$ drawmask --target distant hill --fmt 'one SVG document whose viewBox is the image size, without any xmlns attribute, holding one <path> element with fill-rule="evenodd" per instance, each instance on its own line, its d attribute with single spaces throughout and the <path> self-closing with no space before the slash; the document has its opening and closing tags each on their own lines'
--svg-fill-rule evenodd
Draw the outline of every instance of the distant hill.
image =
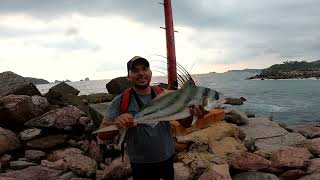
<svg viewBox="0 0 320 180">
<path fill-rule="evenodd" d="M 261 74 L 248 78 L 249 79 L 265 79 L 263 78 L 272 79 L 283 79 L 304 78 L 309 78 L 314 77 L 319 78 L 320 76 L 320 60 L 316 60 L 318 61 L 309 62 L 305 61 L 286 61 L 282 63 L 284 64 L 275 64 L 271 66 L 268 68 L 262 70 Z"/>
<path fill-rule="evenodd" d="M 261 69 L 245 69 L 241 70 L 230 70 L 226 72 L 244 72 L 255 73 L 259 73 L 263 70 Z"/>
<path fill-rule="evenodd" d="M 48 81 L 43 79 L 39 79 L 30 77 L 25 77 L 25 79 L 29 81 L 35 85 L 40 84 L 47 84 L 51 82 Z"/>
</svg>

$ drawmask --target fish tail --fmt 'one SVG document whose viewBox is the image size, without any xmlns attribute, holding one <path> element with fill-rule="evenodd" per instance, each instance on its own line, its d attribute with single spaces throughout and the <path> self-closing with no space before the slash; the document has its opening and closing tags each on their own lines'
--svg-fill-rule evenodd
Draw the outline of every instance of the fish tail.
<svg viewBox="0 0 320 180">
<path fill-rule="evenodd" d="M 118 145 L 116 147 L 117 149 L 121 149 L 121 145 L 125 137 L 126 133 L 126 128 L 121 128 L 123 129 L 119 129 L 120 137 Z"/>
</svg>

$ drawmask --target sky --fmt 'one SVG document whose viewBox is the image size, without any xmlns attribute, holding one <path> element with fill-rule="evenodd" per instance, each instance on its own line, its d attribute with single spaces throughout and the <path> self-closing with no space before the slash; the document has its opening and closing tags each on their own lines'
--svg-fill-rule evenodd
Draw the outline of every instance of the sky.
<svg viewBox="0 0 320 180">
<path fill-rule="evenodd" d="M 0 0 L 0 72 L 12 71 L 22 76 L 29 77 L 42 78 L 52 82 L 56 80 L 67 80 L 78 81 L 87 77 L 91 79 L 108 79 L 126 75 L 126 62 L 134 56 L 138 55 L 147 58 L 151 63 L 151 69 L 156 73 L 165 73 L 166 50 L 165 31 L 159 27 L 164 27 L 164 12 L 159 0 L 53 0 Z M 274 64 L 278 64 L 288 60 L 303 61 L 301 60 L 312 61 L 320 59 L 320 23 L 319 19 L 320 15 L 320 1 L 310 0 L 213 0 L 172 0 L 174 25 L 176 30 L 175 39 L 177 62 L 192 74 L 215 72 L 223 72 L 234 69 L 257 68 L 266 68 Z"/>
</svg>

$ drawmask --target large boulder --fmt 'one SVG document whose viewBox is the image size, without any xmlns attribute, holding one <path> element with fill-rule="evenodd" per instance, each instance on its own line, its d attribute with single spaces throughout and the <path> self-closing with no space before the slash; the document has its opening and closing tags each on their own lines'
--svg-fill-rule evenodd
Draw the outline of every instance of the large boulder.
<svg viewBox="0 0 320 180">
<path fill-rule="evenodd" d="M 10 94 L 21 95 L 26 95 L 30 96 L 37 95 L 41 95 L 41 94 L 35 85 L 34 85 L 21 76 L 9 71 L 5 71 L 7 72 L 0 73 L 0 80 L 1 84 L 0 89 L 0 97 L 6 96 Z"/>
<path fill-rule="evenodd" d="M 306 166 L 311 156 L 310 152 L 305 148 L 295 148 L 289 147 L 287 148 L 281 149 L 274 153 L 272 155 L 270 159 L 273 167 L 282 168 L 301 168 Z"/>
<path fill-rule="evenodd" d="M 305 147 L 312 153 L 316 155 L 320 155 L 320 138 L 314 138 L 316 139 L 311 139 L 304 142 L 303 145 Z"/>
<path fill-rule="evenodd" d="M 271 154 L 278 150 L 282 148 L 291 147 L 297 147 L 301 145 L 306 140 L 305 137 L 298 133 L 290 133 L 282 136 L 278 136 L 269 138 L 265 138 L 257 139 L 254 144 L 255 146 L 256 152 L 254 152 L 261 155 L 264 157 L 270 157 Z"/>
<path fill-rule="evenodd" d="M 233 137 L 226 137 L 219 141 L 212 141 L 210 142 L 210 146 L 212 149 L 212 151 L 221 157 L 225 159 L 227 159 L 232 155 L 247 150 L 243 143 L 239 140 Z"/>
<path fill-rule="evenodd" d="M 13 150 L 14 150 L 20 147 L 20 142 L 17 136 L 12 131 L 5 129 L 4 129 L 0 127 L 0 155 L 10 151 Z"/>
<path fill-rule="evenodd" d="M 214 124 L 204 129 L 200 130 L 199 130 L 183 136 L 178 136 L 176 137 L 178 142 L 185 143 L 193 142 L 201 144 L 202 143 L 208 144 L 213 141 L 219 141 L 226 137 L 233 137 L 238 138 L 240 131 L 238 127 L 236 125 L 228 123 L 223 122 L 219 122 Z"/>
<path fill-rule="evenodd" d="M 294 132 L 301 133 L 303 135 L 307 138 L 315 138 L 320 137 L 320 127 L 304 125 L 300 126 L 293 126 L 287 127 Z"/>
<path fill-rule="evenodd" d="M 0 98 L 0 125 L 12 127 L 23 124 L 24 123 L 32 118 L 40 115 L 49 110 L 50 106 L 51 105 L 47 102 L 46 98 L 39 96 L 32 96 L 32 97 L 24 95 L 9 95 L 4 97 Z"/>
<path fill-rule="evenodd" d="M 320 173 L 320 158 L 314 158 L 316 159 L 311 159 L 308 163 L 308 167 L 306 172 L 309 174 L 310 173 Z"/>
<path fill-rule="evenodd" d="M 243 152 L 233 155 L 230 161 L 230 166 L 235 169 L 246 171 L 251 170 L 255 170 L 255 171 L 263 169 L 267 169 L 271 164 L 272 163 L 268 160 L 256 154 L 248 152 Z"/>
<path fill-rule="evenodd" d="M 70 105 L 69 106 L 61 108 L 62 109 L 56 109 L 48 112 L 25 123 L 26 126 L 31 127 L 39 127 L 52 128 L 63 129 L 67 127 L 68 126 L 72 126 L 78 124 L 78 121 L 81 116 L 86 115 L 81 110 L 74 106 Z"/>
<path fill-rule="evenodd" d="M 64 157 L 67 167 L 77 174 L 88 177 L 91 177 L 96 174 L 97 164 L 95 160 L 86 156 L 79 154 L 73 154 L 73 155 L 65 157 Z"/>
<path fill-rule="evenodd" d="M 106 87 L 108 91 L 108 93 L 116 95 L 121 93 L 126 89 L 130 87 L 131 87 L 131 85 L 127 78 L 128 77 L 118 77 L 111 80 L 111 81 L 106 84 Z"/>
</svg>

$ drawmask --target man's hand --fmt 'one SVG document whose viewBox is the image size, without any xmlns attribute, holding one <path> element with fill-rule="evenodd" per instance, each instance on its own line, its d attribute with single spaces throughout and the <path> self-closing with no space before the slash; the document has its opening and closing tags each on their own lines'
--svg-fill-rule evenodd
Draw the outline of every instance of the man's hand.
<svg viewBox="0 0 320 180">
<path fill-rule="evenodd" d="M 204 110 L 203 106 L 199 105 L 194 106 L 190 107 L 190 112 L 192 116 L 195 116 L 199 119 L 203 117 L 204 115 L 208 113 L 208 112 Z"/>
<path fill-rule="evenodd" d="M 124 128 L 129 128 L 137 126 L 137 124 L 138 123 L 134 122 L 134 119 L 132 115 L 128 113 L 124 113 L 126 114 L 123 114 L 119 116 L 115 119 L 115 124 L 119 129 Z"/>
</svg>

